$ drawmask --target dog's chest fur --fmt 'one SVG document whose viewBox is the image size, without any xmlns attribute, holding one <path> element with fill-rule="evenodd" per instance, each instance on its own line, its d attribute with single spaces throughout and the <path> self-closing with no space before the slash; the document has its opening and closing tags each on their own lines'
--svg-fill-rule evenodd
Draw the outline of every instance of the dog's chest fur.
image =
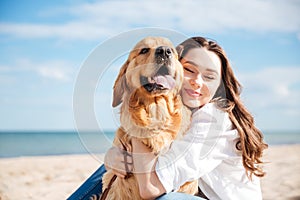
<svg viewBox="0 0 300 200">
<path fill-rule="evenodd" d="M 139 138 L 155 153 L 159 153 L 163 147 L 169 146 L 172 141 L 176 138 L 178 134 L 184 134 L 180 130 L 182 126 L 183 114 L 183 107 L 180 95 L 172 95 L 148 96 L 143 92 L 139 89 L 134 92 L 128 97 L 129 101 L 127 102 L 123 102 L 121 113 L 121 122 L 123 130 L 129 135 Z"/>
</svg>

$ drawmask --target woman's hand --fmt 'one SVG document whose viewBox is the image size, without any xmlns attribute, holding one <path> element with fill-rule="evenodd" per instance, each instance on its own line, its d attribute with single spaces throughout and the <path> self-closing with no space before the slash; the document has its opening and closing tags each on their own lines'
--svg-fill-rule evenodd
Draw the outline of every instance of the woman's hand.
<svg viewBox="0 0 300 200">
<path fill-rule="evenodd" d="M 132 172 L 133 166 L 133 161 L 131 153 L 127 151 L 120 147 L 113 147 L 109 149 L 105 155 L 104 163 L 107 170 L 109 169 L 113 171 L 114 174 L 121 178 L 125 178 L 127 174 Z M 127 168 L 126 166 L 127 164 Z"/>
</svg>

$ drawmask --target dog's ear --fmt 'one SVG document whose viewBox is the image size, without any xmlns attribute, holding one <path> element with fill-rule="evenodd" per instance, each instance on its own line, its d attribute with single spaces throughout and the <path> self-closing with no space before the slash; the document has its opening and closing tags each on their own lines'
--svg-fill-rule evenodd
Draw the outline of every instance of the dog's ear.
<svg viewBox="0 0 300 200">
<path fill-rule="evenodd" d="M 117 78 L 114 84 L 113 91 L 113 99 L 112 106 L 115 107 L 122 103 L 123 93 L 124 95 L 124 90 L 126 86 L 126 79 L 125 74 L 129 63 L 128 59 L 123 65 L 120 70 Z"/>
</svg>

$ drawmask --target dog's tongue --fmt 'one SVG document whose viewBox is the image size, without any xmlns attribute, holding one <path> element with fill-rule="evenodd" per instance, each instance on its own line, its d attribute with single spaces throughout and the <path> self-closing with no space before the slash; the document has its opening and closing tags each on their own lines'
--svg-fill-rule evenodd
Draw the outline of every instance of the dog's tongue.
<svg viewBox="0 0 300 200">
<path fill-rule="evenodd" d="M 160 75 L 153 77 L 153 79 L 157 85 L 161 85 L 162 87 L 167 89 L 171 89 L 175 87 L 175 81 L 173 77 L 169 75 Z"/>
</svg>

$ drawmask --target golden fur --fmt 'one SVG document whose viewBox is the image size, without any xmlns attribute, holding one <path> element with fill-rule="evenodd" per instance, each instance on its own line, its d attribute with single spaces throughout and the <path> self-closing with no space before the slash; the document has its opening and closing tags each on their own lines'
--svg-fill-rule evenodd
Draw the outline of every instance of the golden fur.
<svg viewBox="0 0 300 200">
<path fill-rule="evenodd" d="M 117 130 L 114 145 L 120 146 L 120 140 L 125 144 L 128 149 L 131 149 L 131 136 L 137 137 L 155 153 L 159 153 L 164 148 L 168 148 L 172 141 L 185 132 L 189 126 L 191 113 L 182 103 L 179 93 L 183 79 L 183 69 L 178 59 L 176 51 L 173 45 L 168 39 L 159 37 L 147 37 L 139 42 L 130 53 L 128 59 L 123 65 L 115 82 L 113 97 L 113 108 L 121 104 L 120 117 L 121 127 Z M 139 193 L 138 184 L 133 174 L 132 176 L 126 179 L 117 178 L 113 184 L 108 194 L 107 199 L 129 199 L 141 199 Z M 194 194 L 197 192 L 197 181 L 186 183 L 179 191 Z M 103 177 L 103 192 L 113 176 L 113 172 L 109 171 Z"/>
</svg>

